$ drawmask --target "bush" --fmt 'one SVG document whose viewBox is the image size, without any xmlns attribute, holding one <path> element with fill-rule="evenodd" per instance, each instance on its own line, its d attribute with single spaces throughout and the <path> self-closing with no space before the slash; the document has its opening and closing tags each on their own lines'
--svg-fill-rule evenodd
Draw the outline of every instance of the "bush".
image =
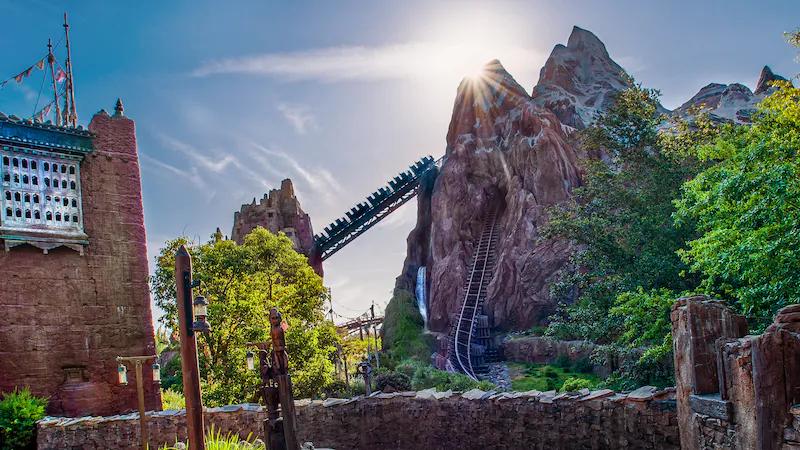
<svg viewBox="0 0 800 450">
<path fill-rule="evenodd" d="M 388 392 L 399 392 L 411 390 L 411 380 L 409 376 L 403 373 L 397 372 L 390 372 L 392 373 L 381 374 L 376 377 L 375 385 L 377 390 Z"/>
<path fill-rule="evenodd" d="M 575 377 L 571 377 L 566 379 L 561 387 L 560 392 L 572 392 L 577 391 L 581 389 L 587 388 L 591 388 L 595 385 L 591 380 Z"/>
<path fill-rule="evenodd" d="M 337 380 L 336 380 L 325 387 L 323 394 L 325 398 L 351 398 L 356 396 L 365 394 L 365 385 L 362 379 L 351 380 L 348 386 L 343 380 Z"/>
<path fill-rule="evenodd" d="M 36 421 L 44 417 L 47 400 L 33 395 L 27 387 L 20 390 L 16 389 L 12 392 L 6 393 L 0 401 L 0 448 L 5 450 L 26 449 L 35 449 Z"/>
<path fill-rule="evenodd" d="M 162 409 L 167 410 L 178 410 L 185 409 L 185 399 L 182 393 L 174 391 L 170 389 L 162 389 Z"/>
</svg>

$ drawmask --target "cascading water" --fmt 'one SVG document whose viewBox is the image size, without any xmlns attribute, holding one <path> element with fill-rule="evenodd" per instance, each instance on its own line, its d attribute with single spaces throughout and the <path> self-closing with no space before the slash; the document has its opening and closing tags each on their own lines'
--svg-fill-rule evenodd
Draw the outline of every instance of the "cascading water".
<svg viewBox="0 0 800 450">
<path fill-rule="evenodd" d="M 415 292 L 417 300 L 417 305 L 424 322 L 424 330 L 427 330 L 427 305 L 425 296 L 426 296 L 426 266 L 422 266 L 418 269 Z"/>
</svg>

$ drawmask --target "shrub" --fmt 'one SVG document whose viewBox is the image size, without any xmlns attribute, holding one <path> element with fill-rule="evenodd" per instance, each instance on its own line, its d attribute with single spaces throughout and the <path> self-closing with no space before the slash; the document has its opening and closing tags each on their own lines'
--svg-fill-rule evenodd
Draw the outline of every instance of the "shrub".
<svg viewBox="0 0 800 450">
<path fill-rule="evenodd" d="M 591 380 L 575 377 L 570 377 L 565 380 L 559 392 L 572 392 L 577 391 L 581 389 L 587 388 L 591 388 L 595 385 Z"/>
<path fill-rule="evenodd" d="M 167 410 L 178 410 L 185 409 L 185 399 L 182 393 L 174 391 L 170 389 L 162 389 L 162 409 Z"/>
<path fill-rule="evenodd" d="M 432 335 L 424 333 L 424 323 L 416 304 L 416 300 L 413 294 L 402 289 L 396 289 L 392 298 L 386 308 L 383 329 L 383 346 L 387 358 L 381 360 L 388 366 L 392 366 L 406 359 L 415 359 L 422 362 L 428 362 L 433 351 L 434 339 Z"/>
<path fill-rule="evenodd" d="M 411 390 L 411 380 L 409 376 L 403 373 L 397 372 L 390 372 L 392 373 L 381 374 L 376 377 L 375 385 L 377 390 L 388 392 L 398 392 Z"/>
<path fill-rule="evenodd" d="M 47 400 L 32 395 L 28 387 L 4 394 L 0 404 L 0 448 L 9 450 L 22 449 L 35 449 L 36 421 L 44 417 Z"/>
</svg>

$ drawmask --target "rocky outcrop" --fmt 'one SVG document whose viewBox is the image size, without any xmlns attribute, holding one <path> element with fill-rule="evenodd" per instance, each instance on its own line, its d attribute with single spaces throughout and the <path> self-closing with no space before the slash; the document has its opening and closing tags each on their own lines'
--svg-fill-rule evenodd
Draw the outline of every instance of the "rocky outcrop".
<svg viewBox="0 0 800 450">
<path fill-rule="evenodd" d="M 257 203 L 255 197 L 251 203 L 242 205 L 240 211 L 234 213 L 233 225 L 231 239 L 241 244 L 248 233 L 258 226 L 265 228 L 273 233 L 283 232 L 293 242 L 295 250 L 309 257 L 313 267 L 318 274 L 322 275 L 322 264 L 312 254 L 314 245 L 312 224 L 309 215 L 303 211 L 295 194 L 291 179 L 283 179 L 280 189 L 272 189 Z"/>
<path fill-rule="evenodd" d="M 779 311 L 773 323 L 759 336 L 748 335 L 745 317 L 736 314 L 721 302 L 701 297 L 679 299 L 673 307 L 671 317 L 676 376 L 676 396 L 682 449 L 726 448 L 775 450 L 800 447 L 797 418 L 800 399 L 800 305 L 788 306 Z"/>
<path fill-rule="evenodd" d="M 778 75 L 774 74 L 768 66 L 764 66 L 760 74 L 755 91 L 751 91 L 746 85 L 735 83 L 728 85 L 716 83 L 711 83 L 705 86 L 689 100 L 674 111 L 678 116 L 685 116 L 691 113 L 691 110 L 699 108 L 709 113 L 712 119 L 721 122 L 748 123 L 752 122 L 752 115 L 756 110 L 757 104 L 774 91 L 773 82 L 786 79 Z"/>
<path fill-rule="evenodd" d="M 540 240 L 539 229 L 546 220 L 545 208 L 567 199 L 580 180 L 577 158 L 559 119 L 551 112 L 537 105 L 497 60 L 488 64 L 480 77 L 464 80 L 459 87 L 447 139 L 446 159 L 435 181 L 430 198 L 430 213 L 419 216 L 417 226 L 409 238 L 409 249 L 428 250 L 410 252 L 397 286 L 409 286 L 418 266 L 425 260 L 429 275 L 429 327 L 434 331 L 447 331 L 452 313 L 459 307 L 468 263 L 480 234 L 483 215 L 492 207 L 499 207 L 498 224 L 501 236 L 496 249 L 497 261 L 485 308 L 495 326 L 508 329 L 528 327 L 547 316 L 554 306 L 547 292 L 547 282 L 563 266 L 570 253 L 569 243 L 557 240 Z M 427 208 L 425 196 L 419 204 Z"/>
<path fill-rule="evenodd" d="M 604 44 L 592 33 L 576 26 L 573 29 L 566 46 L 559 44 L 555 46 L 540 73 L 539 81 L 533 89 L 532 98 L 536 104 L 552 111 L 563 124 L 578 129 L 584 128 L 594 121 L 598 115 L 612 104 L 614 95 L 629 85 L 624 69 L 611 59 Z"/>
</svg>

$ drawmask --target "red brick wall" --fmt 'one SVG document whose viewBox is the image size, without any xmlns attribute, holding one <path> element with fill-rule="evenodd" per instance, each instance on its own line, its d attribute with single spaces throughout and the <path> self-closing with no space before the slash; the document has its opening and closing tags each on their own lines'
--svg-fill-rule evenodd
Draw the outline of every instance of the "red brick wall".
<svg viewBox="0 0 800 450">
<path fill-rule="evenodd" d="M 135 376 L 131 367 L 128 387 L 116 384 L 116 356 L 155 355 L 155 349 L 148 284 L 148 271 L 140 176 L 134 122 L 123 116 L 110 117 L 103 111 L 93 117 L 88 129 L 95 133 L 94 150 L 81 164 L 81 176 L 84 228 L 90 242 L 82 257 L 78 252 L 61 247 L 44 254 L 41 250 L 27 246 L 14 247 L 8 252 L 0 251 L 0 309 L 3 315 L 0 330 L 0 391 L 6 391 L 28 384 L 35 394 L 51 397 L 47 413 L 72 416 L 85 415 L 109 415 L 137 408 Z M 160 409 L 160 393 L 147 364 L 144 377 L 147 410 Z M 85 366 L 83 381 L 65 384 L 64 366 Z"/>
</svg>

